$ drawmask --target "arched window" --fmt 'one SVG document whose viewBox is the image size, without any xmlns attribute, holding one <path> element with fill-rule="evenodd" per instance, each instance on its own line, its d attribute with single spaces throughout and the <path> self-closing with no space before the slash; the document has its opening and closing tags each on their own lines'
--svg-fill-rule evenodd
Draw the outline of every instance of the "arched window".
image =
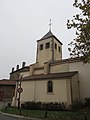
<svg viewBox="0 0 90 120">
<path fill-rule="evenodd" d="M 53 85 L 52 81 L 48 81 L 47 88 L 48 93 L 49 92 L 53 92 Z"/>
</svg>

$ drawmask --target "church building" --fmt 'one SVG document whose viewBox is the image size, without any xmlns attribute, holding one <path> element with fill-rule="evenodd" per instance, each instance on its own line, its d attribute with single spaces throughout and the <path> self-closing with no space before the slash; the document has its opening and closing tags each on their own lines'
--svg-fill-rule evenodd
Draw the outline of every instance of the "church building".
<svg viewBox="0 0 90 120">
<path fill-rule="evenodd" d="M 54 102 L 61 103 L 63 102 L 66 105 L 70 105 L 75 101 L 77 100 L 78 101 L 85 98 L 90 97 L 90 71 L 90 63 L 84 64 L 83 63 L 79 58 L 76 58 L 62 59 L 62 45 L 63 45 L 59 39 L 49 30 L 49 32 L 44 35 L 41 39 L 37 40 L 36 62 L 37 63 L 32 64 L 29 66 L 24 66 L 20 69 L 15 70 L 17 71 L 12 70 L 12 71 L 10 74 L 11 78 L 15 80 L 16 80 L 16 85 L 15 94 L 13 98 L 12 104 L 13 106 L 17 106 L 17 100 L 19 96 L 19 92 L 17 92 L 20 86 L 23 90 L 22 92 L 21 90 L 21 95 L 20 99 L 21 103 L 23 103 L 29 101 L 40 102 L 47 103 L 51 102 L 56 103 Z M 18 77 L 16 79 L 14 78 L 17 73 L 18 73 Z"/>
</svg>

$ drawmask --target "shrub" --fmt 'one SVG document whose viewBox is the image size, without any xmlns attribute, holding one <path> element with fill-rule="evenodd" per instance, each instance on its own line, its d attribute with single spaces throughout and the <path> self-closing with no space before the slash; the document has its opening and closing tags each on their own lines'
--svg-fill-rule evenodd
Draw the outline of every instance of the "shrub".
<svg viewBox="0 0 90 120">
<path fill-rule="evenodd" d="M 11 103 L 8 103 L 7 106 L 10 107 L 11 105 Z"/>
<path fill-rule="evenodd" d="M 90 107 L 90 98 L 85 98 L 85 105 L 88 107 Z"/>
<path fill-rule="evenodd" d="M 83 108 L 84 106 L 83 102 L 81 101 L 77 101 L 77 100 L 73 102 L 71 106 L 71 110 L 76 111 Z"/>
<path fill-rule="evenodd" d="M 21 104 L 21 108 L 26 109 L 40 110 L 51 110 L 49 111 L 54 110 L 56 111 L 57 109 L 57 111 L 62 110 L 66 110 L 66 107 L 64 103 L 60 103 L 54 102 L 56 103 L 51 102 L 47 103 L 37 102 L 31 101 L 33 102 L 30 101 L 28 102 L 24 102 L 26 103 Z"/>
</svg>

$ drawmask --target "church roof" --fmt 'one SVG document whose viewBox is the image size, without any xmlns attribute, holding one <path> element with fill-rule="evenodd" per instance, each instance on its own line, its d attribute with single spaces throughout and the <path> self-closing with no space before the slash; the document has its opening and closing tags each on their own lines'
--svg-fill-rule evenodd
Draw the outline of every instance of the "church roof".
<svg viewBox="0 0 90 120">
<path fill-rule="evenodd" d="M 82 61 L 80 57 L 75 57 L 77 58 L 70 58 L 66 59 L 58 60 L 55 61 L 50 63 L 50 65 L 56 65 L 60 64 L 69 63 L 81 62 Z"/>
<path fill-rule="evenodd" d="M 54 37 L 62 46 L 62 43 L 58 40 L 56 36 L 54 35 L 53 34 L 50 30 L 48 33 L 47 33 L 39 40 L 37 41 L 48 39 L 46 38 Z"/>
<path fill-rule="evenodd" d="M 65 72 L 57 73 L 53 73 L 45 75 L 37 75 L 24 77 L 22 80 L 23 81 L 36 80 L 50 79 L 59 79 L 70 78 L 74 75 L 78 73 L 77 71 L 74 71 L 70 72 Z"/>
</svg>

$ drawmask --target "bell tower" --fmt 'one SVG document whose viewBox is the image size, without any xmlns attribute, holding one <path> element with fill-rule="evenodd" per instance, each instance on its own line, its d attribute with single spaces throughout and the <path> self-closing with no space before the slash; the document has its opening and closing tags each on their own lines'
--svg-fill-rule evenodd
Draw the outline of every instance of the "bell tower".
<svg viewBox="0 0 90 120">
<path fill-rule="evenodd" d="M 36 62 L 40 63 L 39 64 L 39 66 L 43 66 L 45 62 L 48 62 L 57 60 L 61 60 L 62 58 L 62 44 L 51 31 L 51 20 L 50 22 L 49 26 L 50 24 L 49 32 L 44 35 L 41 39 L 37 40 L 37 49 Z"/>
</svg>

